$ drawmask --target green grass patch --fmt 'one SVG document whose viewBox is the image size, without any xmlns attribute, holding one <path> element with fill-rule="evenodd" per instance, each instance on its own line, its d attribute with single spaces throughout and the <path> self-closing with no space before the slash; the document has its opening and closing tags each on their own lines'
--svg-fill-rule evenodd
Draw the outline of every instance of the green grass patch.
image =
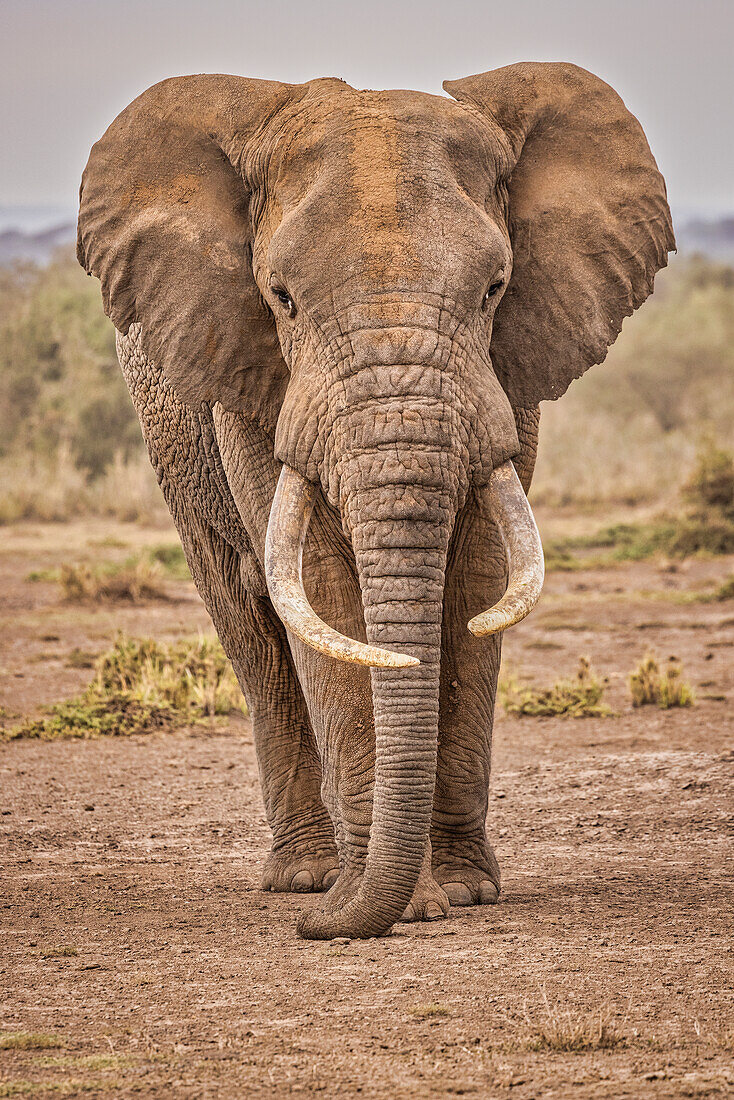
<svg viewBox="0 0 734 1100">
<path fill-rule="evenodd" d="M 197 639 L 167 643 L 119 636 L 114 646 L 96 660 L 94 678 L 86 690 L 74 699 L 50 706 L 42 717 L 26 721 L 0 733 L 0 739 L 9 740 L 26 737 L 49 740 L 138 734 L 211 720 L 234 709 L 244 709 L 243 699 L 231 666 L 218 640 L 201 636 Z"/>
<path fill-rule="evenodd" d="M 663 670 L 654 655 L 648 653 L 637 668 L 630 674 L 629 685 L 633 707 L 652 705 L 665 709 L 680 707 L 685 708 L 694 705 L 695 699 L 691 686 L 682 678 L 681 665 L 671 657 Z"/>
<path fill-rule="evenodd" d="M 613 716 L 612 710 L 603 700 L 605 683 L 596 676 L 588 658 L 581 657 L 575 679 L 559 679 L 552 686 L 542 689 L 521 684 L 514 676 L 501 683 L 500 690 L 503 705 L 507 713 L 523 716 L 564 716 L 576 718 Z"/>
<path fill-rule="evenodd" d="M 52 1033 L 19 1031 L 15 1032 L 0 1032 L 0 1050 L 30 1050 L 57 1049 L 65 1046 L 62 1038 Z"/>
<path fill-rule="evenodd" d="M 645 560 L 658 555 L 681 559 L 698 555 L 724 555 L 734 553 L 734 517 L 712 514 L 699 514 L 676 519 L 664 517 L 647 524 L 619 524 L 603 529 L 594 535 L 552 540 L 546 546 L 546 563 L 549 570 L 574 571 L 607 567 L 623 562 Z"/>
<path fill-rule="evenodd" d="M 161 566 L 166 576 L 178 580 L 190 580 L 191 576 L 182 547 L 179 543 L 165 543 L 150 548 L 145 552 L 149 560 Z"/>
</svg>

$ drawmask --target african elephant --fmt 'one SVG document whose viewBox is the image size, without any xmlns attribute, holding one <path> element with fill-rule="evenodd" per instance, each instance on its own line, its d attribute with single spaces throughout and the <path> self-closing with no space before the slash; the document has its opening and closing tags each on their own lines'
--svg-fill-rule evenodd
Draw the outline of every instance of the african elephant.
<svg viewBox="0 0 734 1100">
<path fill-rule="evenodd" d="M 497 901 L 499 868 L 485 833 L 493 712 L 503 630 L 531 610 L 542 584 L 542 552 L 527 498 L 536 450 L 540 401 L 561 397 L 572 380 L 604 357 L 626 317 L 643 302 L 674 243 L 664 184 L 639 124 L 608 84 L 571 64 L 521 63 L 444 84 L 453 99 L 408 91 L 360 91 L 335 78 L 295 85 L 216 74 L 169 79 L 147 90 L 119 115 L 92 151 L 81 185 L 78 258 L 101 282 L 105 310 L 118 330 L 118 352 L 154 467 L 194 576 L 249 705 L 272 844 L 261 882 L 266 890 L 328 891 L 322 905 L 302 913 L 297 930 L 308 938 L 379 936 L 400 919 L 437 919 L 456 906 Z"/>
</svg>

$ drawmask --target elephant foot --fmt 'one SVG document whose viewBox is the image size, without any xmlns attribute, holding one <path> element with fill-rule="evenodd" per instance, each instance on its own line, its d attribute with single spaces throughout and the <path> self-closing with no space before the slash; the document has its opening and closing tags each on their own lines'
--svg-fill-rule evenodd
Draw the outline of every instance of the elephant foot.
<svg viewBox="0 0 734 1100">
<path fill-rule="evenodd" d="M 401 922 L 409 922 L 432 921 L 446 918 L 450 908 L 448 895 L 431 876 L 419 880 L 411 900 L 401 918 Z"/>
<path fill-rule="evenodd" d="M 433 874 L 436 881 L 444 890 L 452 906 L 464 906 L 494 904 L 499 900 L 500 888 L 500 869 L 491 847 L 486 841 L 479 845 L 473 842 L 469 845 L 453 844 L 449 847 L 434 847 Z"/>
<path fill-rule="evenodd" d="M 339 874 L 339 859 L 335 848 L 323 848 L 315 850 L 293 850 L 286 847 L 269 854 L 261 878 L 261 888 L 265 891 L 307 893 L 328 890 L 335 882 Z"/>
</svg>

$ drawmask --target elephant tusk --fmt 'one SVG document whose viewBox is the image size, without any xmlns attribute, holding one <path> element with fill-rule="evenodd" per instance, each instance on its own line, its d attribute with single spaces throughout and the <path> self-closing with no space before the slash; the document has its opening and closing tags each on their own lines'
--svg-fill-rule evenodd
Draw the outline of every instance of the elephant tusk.
<svg viewBox="0 0 734 1100">
<path fill-rule="evenodd" d="M 538 529 L 528 501 L 512 462 L 508 461 L 493 471 L 488 484 L 488 497 L 491 516 L 499 528 L 506 554 L 509 572 L 507 590 L 498 603 L 470 620 L 467 627 L 472 634 L 482 637 L 497 633 L 517 623 L 527 616 L 538 601 L 544 580 L 544 556 Z"/>
<path fill-rule="evenodd" d="M 350 639 L 324 623 L 316 614 L 308 602 L 302 579 L 302 551 L 314 503 L 315 487 L 293 469 L 284 465 L 281 471 L 270 514 L 265 544 L 265 571 L 268 590 L 276 612 L 286 628 L 309 646 L 326 655 L 346 662 L 380 668 L 405 668 L 420 664 L 418 659 Z"/>
</svg>

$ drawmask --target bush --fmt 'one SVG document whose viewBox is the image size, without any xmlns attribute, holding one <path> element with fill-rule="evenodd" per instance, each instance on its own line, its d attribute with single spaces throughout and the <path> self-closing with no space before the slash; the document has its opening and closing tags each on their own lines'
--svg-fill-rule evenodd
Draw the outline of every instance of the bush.
<svg viewBox="0 0 734 1100">
<path fill-rule="evenodd" d="M 51 455 L 43 457 L 30 453 L 0 457 L 0 525 L 27 520 L 46 522 L 64 522 L 88 515 L 110 517 L 125 522 L 162 522 L 167 515 L 165 504 L 146 454 L 142 451 L 126 459 L 117 454 L 102 475 L 92 480 L 78 467 L 68 444 L 63 443 Z"/>
<path fill-rule="evenodd" d="M 3 271 L 0 281 L 0 420 L 3 424 L 0 455 L 31 453 L 41 459 L 51 457 L 62 444 L 68 446 L 78 469 L 87 476 L 100 477 L 119 451 L 124 460 L 141 451 L 140 428 L 117 361 L 114 328 L 103 313 L 98 285 L 86 277 L 71 253 L 63 253 L 45 269 L 30 265 Z"/>
<path fill-rule="evenodd" d="M 218 641 L 201 636 L 196 640 L 166 644 L 147 639 L 134 639 L 120 636 L 112 649 L 100 656 L 95 664 L 95 676 L 88 688 L 77 698 L 51 706 L 44 716 L 24 722 L 0 735 L 5 740 L 27 737 L 49 740 L 64 738 L 93 738 L 104 735 L 117 736 L 145 733 L 208 720 L 243 707 L 242 696 L 231 666 Z"/>
<path fill-rule="evenodd" d="M 569 716 L 574 718 L 611 716 L 613 712 L 602 700 L 605 684 L 596 677 L 588 658 L 581 657 L 575 680 L 561 679 L 549 688 L 541 689 L 523 686 L 515 679 L 504 682 L 500 688 L 505 710 L 509 713 L 524 716 Z"/>
<path fill-rule="evenodd" d="M 168 598 L 166 591 L 161 585 L 161 569 L 144 558 L 125 565 L 93 568 L 86 564 L 61 566 L 59 580 L 64 597 L 68 602 L 123 601 L 137 602 L 148 599 L 164 600 Z"/>
<path fill-rule="evenodd" d="M 85 276 L 71 252 L 61 254 L 45 269 L 28 264 L 0 270 L 0 424 L 0 524 L 19 520 L 64 521 L 86 514 L 108 515 L 125 520 L 145 520 L 165 514 L 165 508 L 143 445 L 138 421 L 117 361 L 114 328 L 103 313 L 98 284 Z"/>
<path fill-rule="evenodd" d="M 734 520 L 734 455 L 716 446 L 715 441 L 708 439 L 698 452 L 696 465 L 683 490 L 684 495 L 696 508 L 720 508 Z"/>
<path fill-rule="evenodd" d="M 668 709 L 676 707 L 691 707 L 694 703 L 694 697 L 691 687 L 682 678 L 682 668 L 674 658 L 670 658 L 666 668 L 662 672 L 656 658 L 651 654 L 647 654 L 639 666 L 630 674 L 629 683 L 633 708 L 648 705 L 655 705 L 662 709 Z"/>
</svg>

